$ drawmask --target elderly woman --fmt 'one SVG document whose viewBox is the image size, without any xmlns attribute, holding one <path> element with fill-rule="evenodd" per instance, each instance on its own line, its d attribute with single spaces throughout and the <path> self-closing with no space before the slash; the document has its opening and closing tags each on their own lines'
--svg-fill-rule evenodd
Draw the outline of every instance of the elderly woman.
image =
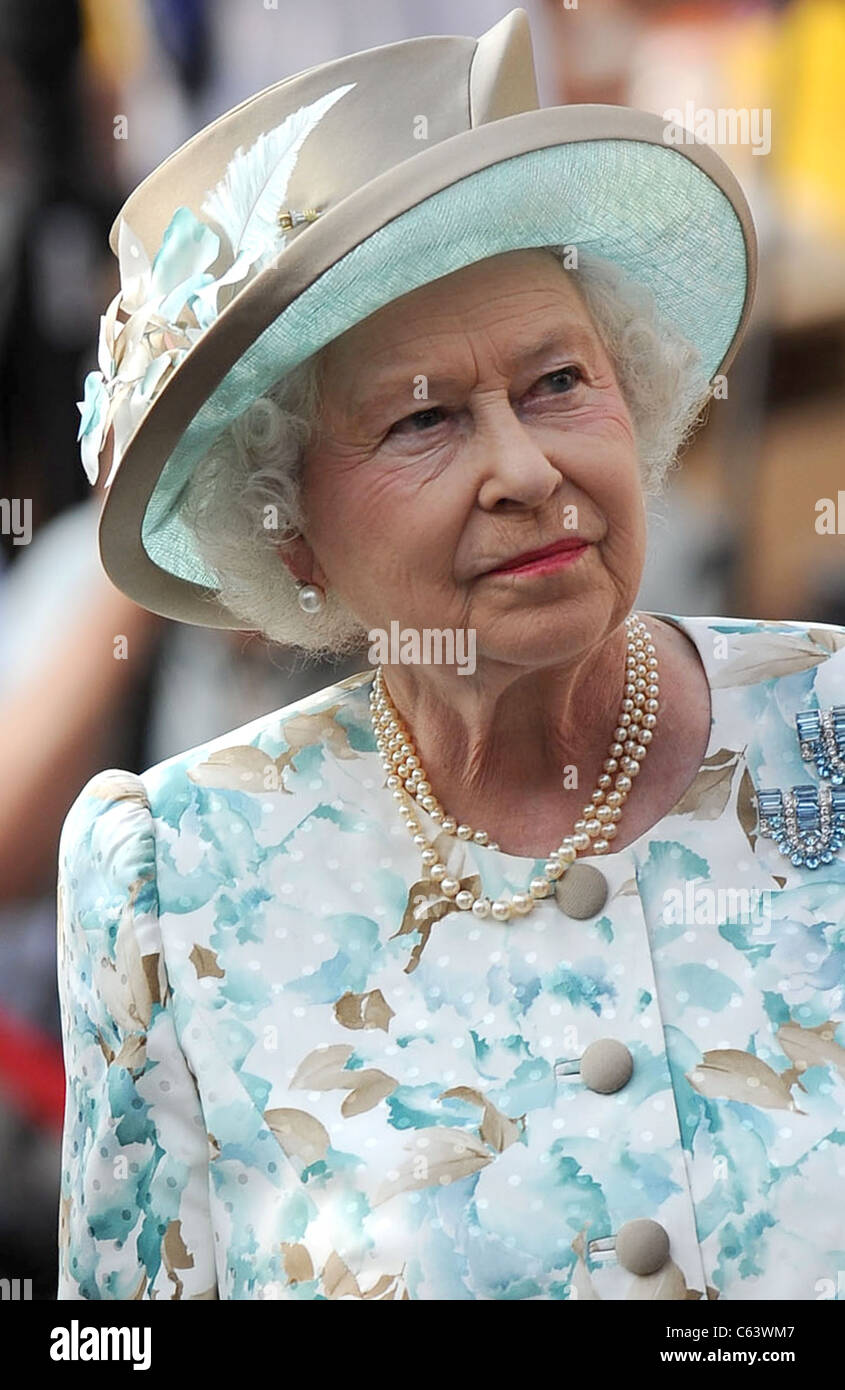
<svg viewBox="0 0 845 1390">
<path fill-rule="evenodd" d="M 842 1131 L 845 1072 L 843 977 L 845 631 L 827 626 L 634 612 L 645 549 L 644 509 L 740 342 L 753 286 L 754 238 L 743 196 L 713 153 L 646 114 L 604 107 L 537 110 L 526 17 L 516 10 L 481 39 L 414 39 L 310 70 L 228 113 L 168 160 L 129 200 L 114 232 L 123 290 L 102 321 L 101 372 L 87 381 L 81 432 L 86 467 L 111 459 L 100 552 L 113 581 L 147 607 L 187 621 L 255 630 L 311 653 L 368 650 L 361 674 L 136 775 L 109 768 L 84 787 L 66 817 L 59 854 L 59 967 L 68 1085 L 62 1168 L 60 1298 L 729 1299 L 834 1298 L 845 1239 Z"/>
</svg>

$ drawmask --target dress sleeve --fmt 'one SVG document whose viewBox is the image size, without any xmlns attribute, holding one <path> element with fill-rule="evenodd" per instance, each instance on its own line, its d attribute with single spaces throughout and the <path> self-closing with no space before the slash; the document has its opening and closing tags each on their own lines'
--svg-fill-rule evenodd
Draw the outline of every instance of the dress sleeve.
<svg viewBox="0 0 845 1390">
<path fill-rule="evenodd" d="M 160 932 L 154 821 L 141 777 L 111 768 L 94 776 L 82 789 L 64 819 L 59 843 L 57 894 L 57 965 L 66 1079 L 59 1220 L 59 1299 L 190 1299 L 218 1297 L 210 1209 L 208 1140 L 195 1081 L 178 1039 Z"/>
</svg>

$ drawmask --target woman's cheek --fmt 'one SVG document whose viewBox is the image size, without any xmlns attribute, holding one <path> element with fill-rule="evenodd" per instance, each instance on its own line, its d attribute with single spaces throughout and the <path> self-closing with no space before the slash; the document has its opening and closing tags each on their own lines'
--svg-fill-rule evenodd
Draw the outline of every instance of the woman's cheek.
<svg viewBox="0 0 845 1390">
<path fill-rule="evenodd" d="M 633 425 L 626 404 L 618 392 L 614 392 L 585 403 L 573 417 L 586 430 L 624 439 L 633 447 L 635 443 Z"/>
<path fill-rule="evenodd" d="M 386 473 L 394 482 L 398 490 L 408 494 L 419 492 L 434 481 L 439 482 L 458 465 L 460 451 L 458 442 L 444 431 L 438 431 L 438 437 L 428 442 L 421 441 L 385 447 L 381 462 Z"/>
</svg>

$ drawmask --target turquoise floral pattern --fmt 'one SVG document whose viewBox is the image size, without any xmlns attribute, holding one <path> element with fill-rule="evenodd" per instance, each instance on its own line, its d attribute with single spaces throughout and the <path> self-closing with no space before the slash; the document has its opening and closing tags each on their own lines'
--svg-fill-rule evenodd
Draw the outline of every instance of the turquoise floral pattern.
<svg viewBox="0 0 845 1390">
<path fill-rule="evenodd" d="M 68 1079 L 61 1165 L 60 1299 L 811 1299 L 843 1297 L 845 1246 L 845 852 L 816 871 L 794 866 L 757 832 L 753 788 L 808 781 L 793 728 L 795 711 L 845 702 L 845 628 L 658 614 L 694 640 L 710 678 L 711 742 L 699 775 L 671 812 L 622 851 L 591 860 L 609 880 L 601 915 L 576 922 L 548 900 L 514 923 L 475 920 L 428 884 L 384 780 L 369 721 L 370 670 L 136 775 L 111 768 L 90 779 L 66 814 L 59 851 L 59 982 Z M 639 1216 L 661 1222 L 670 1238 L 670 1259 L 655 1275 L 636 1276 L 594 1245 Z M 453 871 L 492 896 L 522 888 L 536 861 L 452 840 Z M 634 1057 L 631 1080 L 611 1095 L 588 1089 L 577 1071 L 580 1054 L 599 1038 L 618 1038 Z"/>
</svg>

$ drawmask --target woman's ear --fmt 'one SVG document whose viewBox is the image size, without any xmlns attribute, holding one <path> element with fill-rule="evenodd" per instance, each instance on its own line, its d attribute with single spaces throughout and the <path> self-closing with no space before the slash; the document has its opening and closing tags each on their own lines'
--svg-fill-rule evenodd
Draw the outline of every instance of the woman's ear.
<svg viewBox="0 0 845 1390">
<path fill-rule="evenodd" d="M 294 537 L 278 544 L 276 548 L 284 563 L 295 580 L 318 585 L 324 589 L 327 587 L 327 578 L 314 554 L 310 544 L 301 533 Z"/>
</svg>

